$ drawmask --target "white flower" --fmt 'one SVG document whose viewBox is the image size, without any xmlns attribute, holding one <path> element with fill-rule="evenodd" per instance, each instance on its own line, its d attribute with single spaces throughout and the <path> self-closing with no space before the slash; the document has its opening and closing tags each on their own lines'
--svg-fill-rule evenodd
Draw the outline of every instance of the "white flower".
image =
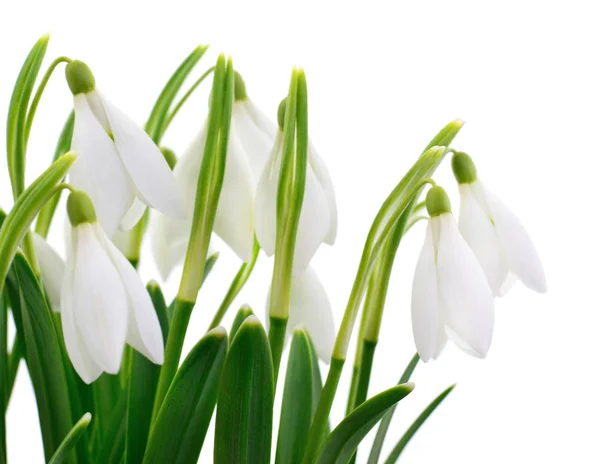
<svg viewBox="0 0 600 464">
<path fill-rule="evenodd" d="M 425 241 L 417 265 L 412 286 L 412 321 L 414 337 L 418 353 L 424 362 L 437 358 L 449 337 L 461 348 L 470 354 L 479 357 L 485 357 L 491 343 L 494 321 L 494 306 L 493 295 L 477 259 L 459 232 L 454 217 L 449 211 L 449 202 L 446 197 L 447 206 L 438 211 L 430 210 L 430 198 L 435 195 L 434 189 L 442 189 L 434 186 L 428 194 L 427 199 L 431 217 L 428 224 Z"/>
<path fill-rule="evenodd" d="M 145 204 L 174 217 L 183 218 L 181 196 L 168 165 L 160 151 L 146 133 L 96 89 L 94 79 L 88 67 L 80 61 L 72 61 L 67 67 L 67 79 L 74 96 L 75 121 L 71 148 L 80 154 L 70 171 L 70 183 L 90 196 L 95 206 L 99 220 L 110 238 L 119 225 L 126 230 L 136 224 L 143 214 Z"/>
<path fill-rule="evenodd" d="M 476 178 L 475 168 L 470 158 L 466 154 L 459 152 L 453 156 L 453 166 L 458 179 L 461 202 L 459 220 L 459 230 L 477 257 L 485 273 L 494 296 L 503 296 L 518 278 L 528 287 L 540 293 L 546 292 L 546 280 L 541 261 L 530 237 L 518 218 L 493 194 L 486 189 Z M 471 177 L 464 177 L 469 173 Z M 460 182 L 466 180 L 470 182 Z"/>
<path fill-rule="evenodd" d="M 306 178 L 303 201 L 297 233 L 293 264 L 293 275 L 300 275 L 306 269 L 321 243 L 334 244 L 337 232 L 337 207 L 333 187 L 329 173 L 324 163 L 309 141 Z M 279 129 L 269 160 L 263 169 L 257 190 L 256 199 L 256 236 L 262 248 L 269 257 L 275 253 L 276 231 L 276 214 L 277 194 L 283 153 L 283 133 Z"/>
<path fill-rule="evenodd" d="M 135 269 L 115 246 L 92 216 L 80 215 L 74 222 L 71 210 L 69 215 L 73 224 L 68 235 L 66 266 L 62 261 L 40 236 L 35 241 L 41 272 L 42 282 L 54 310 L 60 311 L 66 348 L 75 370 L 86 383 L 91 383 L 103 372 L 114 374 L 119 372 L 123 350 L 126 343 L 156 364 L 162 364 L 164 351 L 161 328 L 151 299 Z M 81 198 L 71 201 L 74 195 L 83 195 L 78 192 L 70 195 L 68 203 L 81 203 Z M 60 298 L 57 298 L 60 283 Z"/>
<path fill-rule="evenodd" d="M 254 201 L 256 189 L 256 182 L 267 159 L 276 129 L 264 114 L 247 97 L 235 101 L 233 106 L 224 177 L 215 219 L 214 231 L 245 263 L 251 259 L 254 240 Z M 176 220 L 161 214 L 156 215 L 152 225 L 152 247 L 154 256 L 163 279 L 166 279 L 174 267 L 183 260 L 186 251 L 192 224 L 198 180 L 207 132 L 207 123 L 175 166 L 174 176 L 183 193 L 186 220 Z"/>
<path fill-rule="evenodd" d="M 296 327 L 304 327 L 310 335 L 319 358 L 329 364 L 335 340 L 335 328 L 332 309 L 326 291 L 317 274 L 310 265 L 304 273 L 292 279 L 291 287 L 289 316 L 286 329 L 286 339 L 290 337 Z M 267 322 L 269 319 L 269 306 L 267 301 Z"/>
</svg>

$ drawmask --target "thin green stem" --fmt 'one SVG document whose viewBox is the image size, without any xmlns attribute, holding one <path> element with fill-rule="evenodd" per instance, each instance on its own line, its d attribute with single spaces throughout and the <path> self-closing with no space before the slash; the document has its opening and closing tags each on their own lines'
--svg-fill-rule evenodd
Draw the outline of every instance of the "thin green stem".
<svg viewBox="0 0 600 464">
<path fill-rule="evenodd" d="M 170 124 L 181 108 L 197 88 L 204 80 L 207 77 L 214 71 L 215 67 L 209 68 L 206 72 L 199 77 L 174 107 L 170 114 L 168 115 L 166 123 L 163 134 L 167 129 Z"/>
<path fill-rule="evenodd" d="M 68 63 L 72 61 L 69 57 L 62 56 L 55 59 L 49 66 L 41 81 L 31 102 L 27 115 L 24 133 L 24 139 L 25 141 L 24 146 L 26 151 L 30 132 L 32 126 L 36 111 L 46 86 L 49 80 L 57 66 L 62 63 Z"/>
<path fill-rule="evenodd" d="M 249 262 L 242 264 L 231 284 L 208 329 L 209 331 L 218 326 L 236 297 L 242 289 L 250 276 L 254 268 L 260 249 L 260 247 L 255 237 L 251 258 Z"/>
<path fill-rule="evenodd" d="M 270 322 L 268 335 L 273 359 L 274 377 L 274 384 L 277 385 L 278 374 L 280 363 L 285 342 L 286 329 L 288 320 L 270 316 Z"/>
</svg>

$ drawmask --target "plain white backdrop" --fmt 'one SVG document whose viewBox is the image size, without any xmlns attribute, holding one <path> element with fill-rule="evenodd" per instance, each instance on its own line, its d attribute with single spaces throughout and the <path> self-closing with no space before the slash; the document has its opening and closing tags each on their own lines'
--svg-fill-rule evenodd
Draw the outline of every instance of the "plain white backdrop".
<svg viewBox="0 0 600 464">
<path fill-rule="evenodd" d="M 244 75 L 250 97 L 272 117 L 288 86 L 291 67 L 302 65 L 308 77 L 310 134 L 331 172 L 339 205 L 339 234 L 335 247 L 322 247 L 313 262 L 327 289 L 339 324 L 368 228 L 382 201 L 436 132 L 456 116 L 467 122 L 453 146 L 472 154 L 484 182 L 519 214 L 538 247 L 547 275 L 549 292 L 538 296 L 518 284 L 508 296 L 498 301 L 494 341 L 486 361 L 472 359 L 450 345 L 438 361 L 419 365 L 414 376 L 416 390 L 399 406 L 386 442 L 385 455 L 422 409 L 442 390 L 456 381 L 456 389 L 411 442 L 400 461 L 412 463 L 600 462 L 597 440 L 600 431 L 599 368 L 598 239 L 595 174 L 598 163 L 600 123 L 599 12 L 595 1 L 463 1 L 265 2 L 101 1 L 26 0 L 0 3 L 0 126 L 4 122 L 13 83 L 29 49 L 42 33 L 52 33 L 46 64 L 61 54 L 87 61 L 96 75 L 97 84 L 109 98 L 142 124 L 161 88 L 177 65 L 198 43 L 212 44 L 195 75 L 212 65 L 221 50 L 233 56 L 235 67 Z M 421 224 L 403 241 L 396 261 L 370 391 L 370 395 L 394 385 L 415 350 L 410 327 L 410 284 L 424 229 Z M 27 177 L 29 183 L 49 164 L 59 130 L 70 108 L 71 98 L 61 68 L 51 81 L 39 107 L 30 142 Z M 22 364 L 8 414 L 9 463 L 35 463 L 43 460 L 34 396 Z M 219 242 L 222 256 L 199 296 L 185 345 L 186 352 L 202 336 L 240 262 Z M 198 130 L 207 110 L 207 85 L 186 106 L 165 137 L 165 144 L 180 154 Z M 248 302 L 262 319 L 272 263 L 262 255 L 257 269 L 223 324 L 229 326 L 237 305 Z M 458 212 L 457 190 L 447 159 L 435 179 L 448 190 Z M 10 209 L 12 202 L 4 155 L 0 163 L 0 207 Z M 51 242 L 61 250 L 61 218 L 55 219 Z M 144 280 L 159 276 L 148 258 L 141 265 Z M 334 423 L 341 419 L 346 399 L 343 394 L 331 412 Z M 212 462 L 212 438 L 207 438 L 200 462 Z M 352 358 L 348 360 L 339 391 L 347 391 Z M 359 463 L 366 459 L 372 435 L 359 452 Z M 176 277 L 165 285 L 169 297 L 177 287 Z"/>
</svg>

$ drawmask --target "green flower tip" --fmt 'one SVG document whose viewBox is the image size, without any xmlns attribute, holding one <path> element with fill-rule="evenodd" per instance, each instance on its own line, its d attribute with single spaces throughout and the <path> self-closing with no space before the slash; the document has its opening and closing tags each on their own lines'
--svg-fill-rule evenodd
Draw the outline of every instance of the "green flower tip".
<svg viewBox="0 0 600 464">
<path fill-rule="evenodd" d="M 70 194 L 67 201 L 67 211 L 69 219 L 73 227 L 86 223 L 93 223 L 97 221 L 96 213 L 91 200 L 87 194 L 81 191 L 75 191 Z"/>
<path fill-rule="evenodd" d="M 242 101 L 247 100 L 248 96 L 247 96 L 245 83 L 241 75 L 236 71 L 234 73 L 234 97 L 235 101 Z"/>
<path fill-rule="evenodd" d="M 165 147 L 161 147 L 160 150 L 167 163 L 168 164 L 170 169 L 173 170 L 177 162 L 177 158 L 174 152 L 170 149 Z"/>
<path fill-rule="evenodd" d="M 87 93 L 93 91 L 95 88 L 95 79 L 89 67 L 83 62 L 78 60 L 74 60 L 66 65 L 66 78 L 70 89 L 73 95 L 77 95 L 81 93 Z"/>
<path fill-rule="evenodd" d="M 283 132 L 284 127 L 285 117 L 286 111 L 287 97 L 283 99 L 279 105 L 277 115 L 278 124 L 281 131 L 282 130 Z"/>
<path fill-rule="evenodd" d="M 433 186 L 428 192 L 426 198 L 426 204 L 427 210 L 431 218 L 438 216 L 442 214 L 451 212 L 451 206 L 450 201 L 444 189 L 438 186 Z"/>
<path fill-rule="evenodd" d="M 477 173 L 475 165 L 470 156 L 463 152 L 455 152 L 452 158 L 452 169 L 456 179 L 459 184 L 469 184 L 475 182 L 477 179 Z"/>
</svg>

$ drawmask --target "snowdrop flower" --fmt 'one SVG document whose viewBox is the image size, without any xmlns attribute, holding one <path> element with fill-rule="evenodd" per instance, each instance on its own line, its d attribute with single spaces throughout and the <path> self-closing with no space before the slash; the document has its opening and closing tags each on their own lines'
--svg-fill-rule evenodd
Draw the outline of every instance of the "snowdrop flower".
<svg viewBox="0 0 600 464">
<path fill-rule="evenodd" d="M 184 218 L 180 193 L 167 164 L 157 147 L 147 134 L 96 89 L 94 76 L 86 64 L 76 60 L 69 63 L 66 68 L 67 81 L 74 96 L 75 121 L 71 149 L 80 153 L 70 172 L 70 183 L 90 196 L 96 209 L 100 223 L 110 238 L 120 224 L 124 231 L 136 224 L 143 214 L 146 204 L 173 217 Z"/>
<path fill-rule="evenodd" d="M 329 173 L 324 163 L 309 140 L 306 178 L 302 208 L 297 233 L 293 264 L 293 276 L 302 274 L 309 264 L 321 243 L 334 244 L 337 233 L 337 209 L 334 191 Z M 276 231 L 276 213 L 277 195 L 283 152 L 283 125 L 285 113 L 285 99 L 280 106 L 278 114 L 279 127 L 273 148 L 268 161 L 264 167 L 258 184 L 256 198 L 256 236 L 262 248 L 269 257 L 275 253 Z"/>
<path fill-rule="evenodd" d="M 244 83 L 240 75 L 235 73 L 235 100 L 233 104 L 229 139 L 224 177 L 214 224 L 214 231 L 245 263 L 251 259 L 254 240 L 254 202 L 257 180 L 267 159 L 276 130 L 273 124 L 247 96 Z M 187 220 L 177 220 L 158 214 L 152 225 L 152 243 L 153 253 L 162 277 L 166 279 L 174 267 L 183 260 L 187 247 L 192 224 L 196 192 L 207 132 L 206 122 L 199 133 L 174 168 L 174 176 L 183 193 L 186 216 Z"/>
<path fill-rule="evenodd" d="M 424 362 L 437 358 L 449 337 L 461 348 L 470 354 L 479 357 L 485 357 L 491 342 L 494 322 L 494 308 L 493 295 L 477 259 L 461 235 L 451 211 L 449 199 L 442 187 L 432 187 L 426 196 L 426 204 L 430 217 L 427 228 L 425 242 L 418 260 L 412 287 L 412 321 L 414 337 L 418 353 Z"/>
<path fill-rule="evenodd" d="M 326 291 L 315 270 L 310 265 L 303 274 L 292 279 L 290 298 L 289 316 L 286 331 L 286 339 L 290 337 L 296 327 L 304 327 L 310 335 L 316 351 L 322 361 L 329 363 L 335 340 L 335 328 L 332 309 Z M 269 321 L 269 305 L 267 301 L 266 320 Z"/>
<path fill-rule="evenodd" d="M 453 155 L 452 165 L 455 176 L 459 184 L 461 201 L 459 221 L 459 229 L 476 256 L 485 273 L 494 296 L 503 296 L 518 278 L 528 287 L 540 293 L 546 292 L 546 281 L 544 271 L 538 254 L 529 235 L 517 217 L 493 194 L 486 189 L 478 180 L 475 166 L 471 158 L 466 153 L 458 152 Z"/>
<path fill-rule="evenodd" d="M 95 211 L 90 199 L 85 193 L 78 191 L 70 194 L 67 204 L 68 215 L 72 226 L 68 239 L 66 266 L 41 237 L 35 240 L 41 271 L 41 278 L 54 310 L 60 310 L 66 348 L 75 370 L 86 383 L 91 383 L 103 372 L 114 374 L 119 373 L 123 348 L 127 343 L 154 363 L 163 364 L 163 342 L 161 328 L 150 297 L 134 268 L 117 249 L 97 222 Z"/>
</svg>

